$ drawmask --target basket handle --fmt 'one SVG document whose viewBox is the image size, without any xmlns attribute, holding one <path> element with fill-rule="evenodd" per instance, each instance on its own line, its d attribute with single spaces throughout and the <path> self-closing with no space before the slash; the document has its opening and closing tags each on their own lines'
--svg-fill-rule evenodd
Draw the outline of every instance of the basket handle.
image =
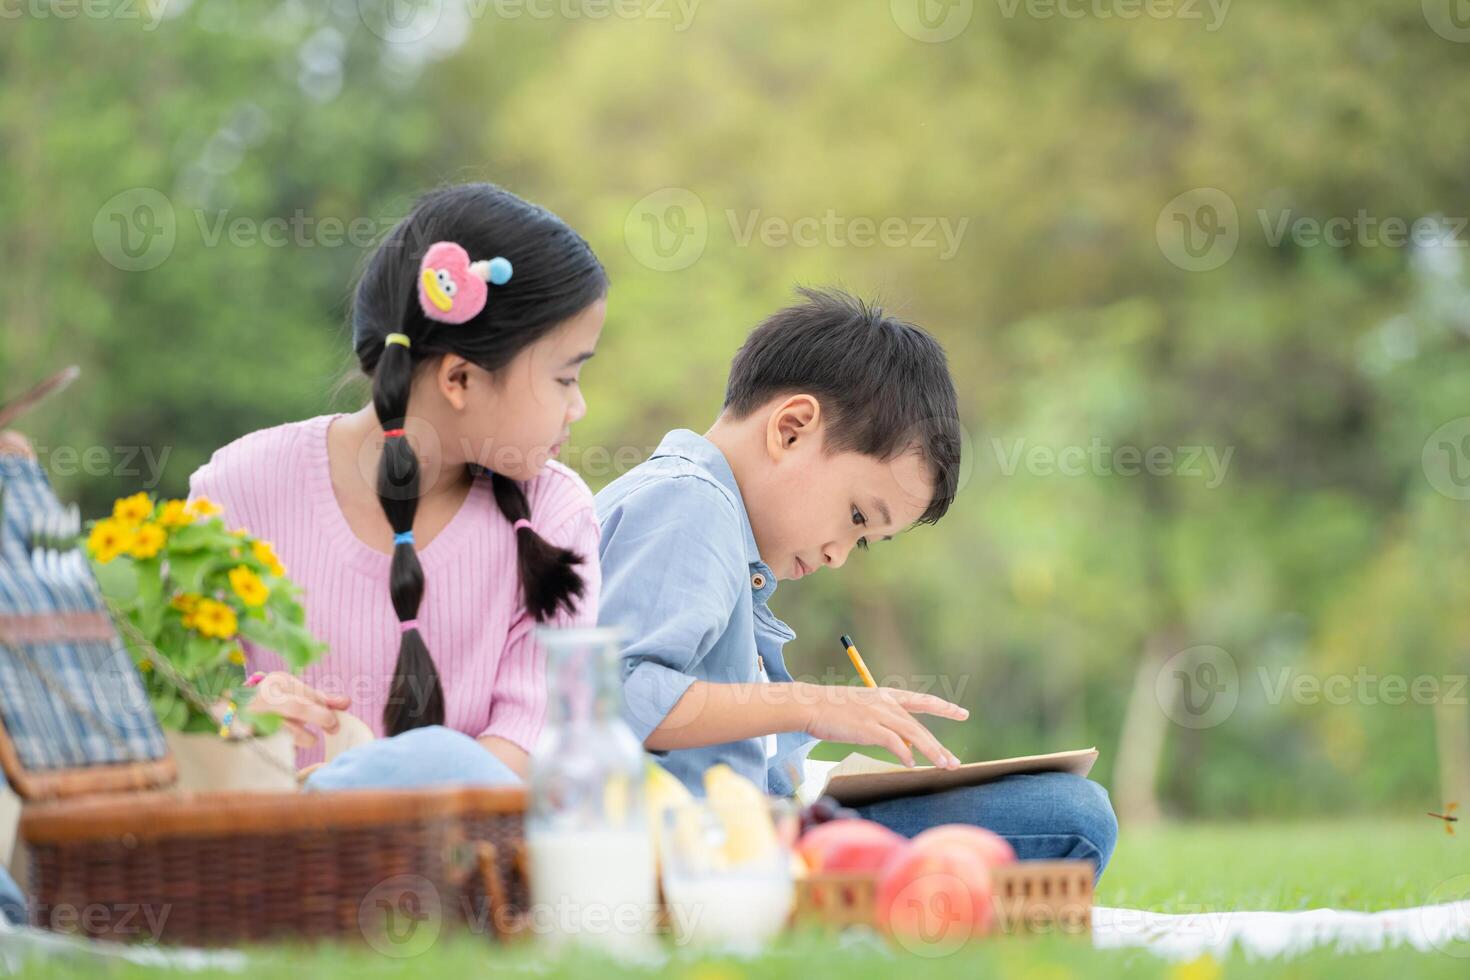
<svg viewBox="0 0 1470 980">
<path fill-rule="evenodd" d="M 478 871 L 487 901 L 490 920 L 497 939 L 501 943 L 518 938 L 525 930 L 525 921 L 507 921 L 510 915 L 504 883 L 498 869 L 499 852 L 495 845 L 487 840 L 475 843 L 474 852 Z"/>
</svg>

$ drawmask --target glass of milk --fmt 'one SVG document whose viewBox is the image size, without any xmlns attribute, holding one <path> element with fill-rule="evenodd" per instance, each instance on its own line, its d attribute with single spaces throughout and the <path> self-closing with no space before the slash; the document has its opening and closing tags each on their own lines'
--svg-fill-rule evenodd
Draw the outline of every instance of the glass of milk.
<svg viewBox="0 0 1470 980">
<path fill-rule="evenodd" d="M 799 829 L 797 809 L 790 801 L 768 798 L 762 811 L 723 809 L 703 799 L 665 811 L 660 835 L 663 893 L 674 943 L 721 947 L 740 952 L 757 952 L 785 928 L 794 904 L 793 848 Z M 756 823 L 760 820 L 770 822 L 770 833 Z"/>
<path fill-rule="evenodd" d="M 645 753 L 620 716 L 619 632 L 613 629 L 540 629 L 537 634 L 547 653 L 548 708 L 542 733 L 531 755 L 526 827 L 531 897 L 529 928 L 537 936 L 554 943 L 573 941 L 615 952 L 643 953 L 653 946 L 652 932 L 658 910 L 655 863 L 643 797 Z"/>
</svg>

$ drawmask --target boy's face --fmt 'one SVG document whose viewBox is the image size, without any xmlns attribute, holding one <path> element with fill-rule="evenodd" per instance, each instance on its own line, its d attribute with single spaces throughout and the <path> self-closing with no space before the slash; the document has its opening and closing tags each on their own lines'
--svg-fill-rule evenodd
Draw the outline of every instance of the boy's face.
<svg viewBox="0 0 1470 980">
<path fill-rule="evenodd" d="M 824 567 L 841 567 L 855 547 L 890 537 L 914 524 L 931 502 L 933 482 L 923 458 L 916 452 L 906 452 L 886 461 L 854 451 L 828 452 L 825 445 L 825 424 L 819 403 L 810 395 L 796 395 L 780 400 L 768 413 L 763 450 L 741 487 L 760 554 L 779 580 L 796 579 Z"/>
</svg>

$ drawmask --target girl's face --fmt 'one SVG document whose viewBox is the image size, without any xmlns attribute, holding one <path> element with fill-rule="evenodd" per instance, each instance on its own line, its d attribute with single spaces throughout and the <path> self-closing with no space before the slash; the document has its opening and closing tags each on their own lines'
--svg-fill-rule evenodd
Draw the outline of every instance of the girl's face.
<svg viewBox="0 0 1470 980">
<path fill-rule="evenodd" d="M 511 362 L 494 375 L 456 355 L 442 358 L 431 380 L 442 398 L 446 418 L 436 428 L 440 434 L 442 459 L 446 464 L 475 463 L 516 481 L 528 481 L 540 473 L 549 459 L 557 455 L 569 434 L 571 425 L 586 414 L 587 407 L 579 386 L 581 366 L 593 356 L 605 320 L 606 300 L 598 300 L 519 352 Z"/>
</svg>

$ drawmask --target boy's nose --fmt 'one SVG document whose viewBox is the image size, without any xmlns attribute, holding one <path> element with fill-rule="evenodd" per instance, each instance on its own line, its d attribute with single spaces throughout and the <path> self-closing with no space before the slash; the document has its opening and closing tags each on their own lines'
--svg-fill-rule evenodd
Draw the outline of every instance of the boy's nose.
<svg viewBox="0 0 1470 980">
<path fill-rule="evenodd" d="M 824 547 L 823 552 L 824 558 L 828 566 L 835 569 L 842 567 L 850 553 L 850 548 L 834 542 Z"/>
</svg>

